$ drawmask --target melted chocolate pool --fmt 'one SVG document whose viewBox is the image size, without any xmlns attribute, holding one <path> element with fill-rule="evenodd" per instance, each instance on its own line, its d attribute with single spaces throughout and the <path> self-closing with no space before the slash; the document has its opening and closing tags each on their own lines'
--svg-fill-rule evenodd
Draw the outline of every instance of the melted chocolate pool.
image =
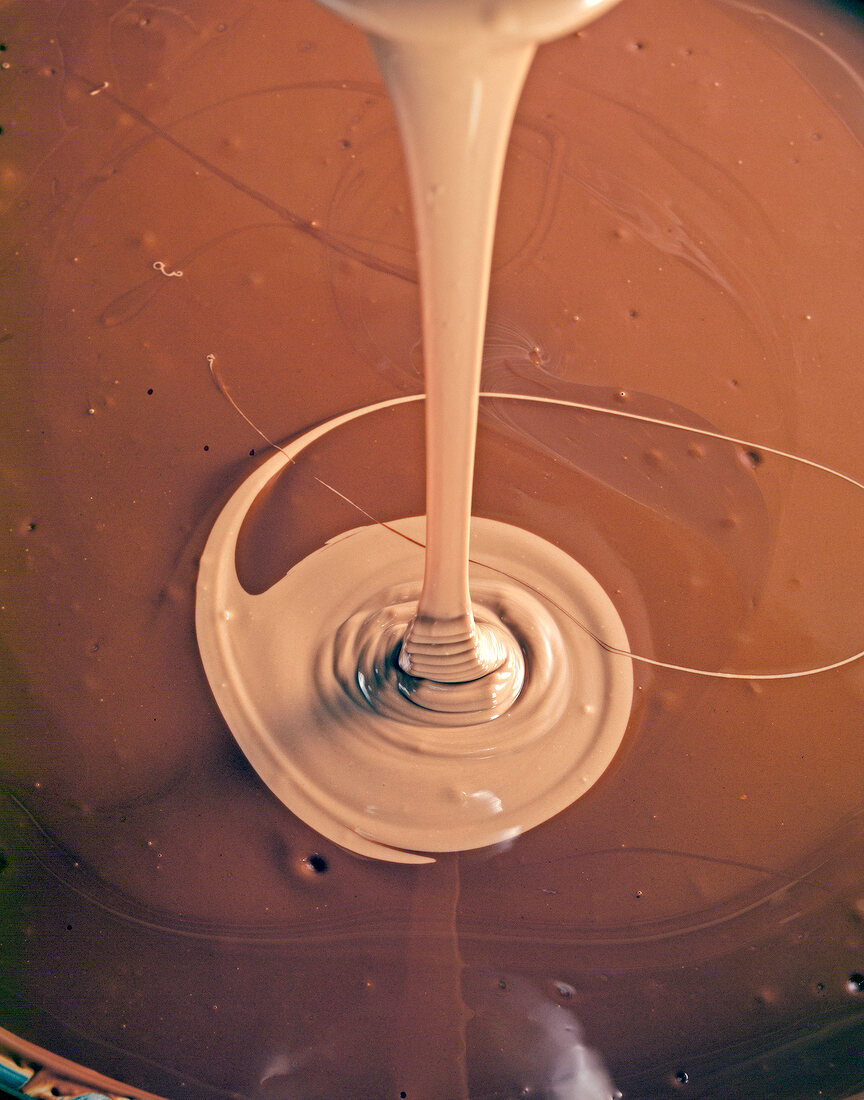
<svg viewBox="0 0 864 1100">
<path fill-rule="evenodd" d="M 349 408 L 420 390 L 416 277 L 408 198 L 392 115 L 362 35 L 301 2 L 18 3 L 3 9 L 0 169 L 3 209 L 4 563 L 0 1027 L 169 1099 L 573 1096 L 580 1052 L 596 1051 L 624 1097 L 845 1097 L 863 1087 L 862 665 L 795 680 L 718 680 L 637 664 L 637 697 L 624 744 L 609 771 L 575 806 L 510 844 L 403 868 L 360 859 L 319 838 L 271 796 L 240 756 L 210 696 L 195 647 L 192 604 L 198 556 L 219 508 L 268 449 L 212 382 L 210 355 L 227 390 L 268 437 L 282 440 Z M 593 27 L 540 51 L 519 110 L 504 183 L 485 355 L 485 389 L 557 396 L 665 419 L 748 441 L 742 446 L 603 415 L 490 400 L 482 405 L 475 513 L 536 531 L 574 556 L 614 594 L 634 651 L 665 662 L 721 671 L 784 672 L 834 662 L 864 645 L 860 490 L 766 450 L 793 452 L 863 480 L 861 250 L 864 215 L 864 28 L 857 5 L 699 0 L 627 0 Z M 381 521 L 423 512 L 420 409 L 412 404 L 381 413 L 376 431 L 335 437 L 276 481 L 247 526 L 237 562 L 247 589 L 261 589 L 325 539 L 365 521 L 350 500 Z"/>
</svg>

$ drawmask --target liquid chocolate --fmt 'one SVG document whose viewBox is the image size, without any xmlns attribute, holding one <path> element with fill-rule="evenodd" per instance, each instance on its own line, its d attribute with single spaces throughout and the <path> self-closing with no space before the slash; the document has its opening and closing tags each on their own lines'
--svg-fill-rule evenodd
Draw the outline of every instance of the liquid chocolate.
<svg viewBox="0 0 864 1100">
<path fill-rule="evenodd" d="M 578 1057 L 593 1050 L 624 1097 L 848 1096 L 864 1087 L 859 1061 L 864 980 L 861 665 L 790 681 L 717 681 L 637 664 L 635 705 L 621 751 L 600 781 L 570 809 L 511 842 L 410 868 L 363 860 L 322 839 L 275 800 L 240 755 L 210 695 L 194 643 L 193 598 L 198 559 L 217 512 L 268 449 L 212 381 L 210 354 L 225 388 L 267 437 L 281 441 L 347 409 L 421 390 L 416 274 L 409 202 L 392 113 L 362 35 L 309 4 L 188 0 L 172 5 L 73 2 L 5 7 L 0 148 L 4 247 L 4 572 L 0 1027 L 135 1088 L 166 1097 L 503 1097 L 572 1094 Z M 784 672 L 830 662 L 861 648 L 857 489 L 766 450 L 787 450 L 864 480 L 861 404 L 860 226 L 864 217 L 864 29 L 855 11 L 832 3 L 627 0 L 588 29 L 541 49 L 526 83 L 505 169 L 484 355 L 484 390 L 549 394 L 717 431 L 747 446 L 570 409 L 549 410 L 499 399 L 482 401 L 474 514 L 534 530 L 582 563 L 615 598 L 634 652 L 709 671 Z M 422 408 L 411 403 L 322 441 L 274 482 L 243 530 L 237 568 L 247 590 L 263 590 L 328 538 L 365 522 L 356 506 L 382 521 L 423 513 Z"/>
</svg>

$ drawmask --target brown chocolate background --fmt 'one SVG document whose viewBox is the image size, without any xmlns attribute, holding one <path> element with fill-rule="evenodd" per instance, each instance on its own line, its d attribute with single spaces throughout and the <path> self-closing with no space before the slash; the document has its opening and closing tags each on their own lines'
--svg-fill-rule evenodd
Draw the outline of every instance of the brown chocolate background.
<svg viewBox="0 0 864 1100">
<path fill-rule="evenodd" d="M 864 973 L 863 666 L 773 683 L 712 680 L 637 666 L 638 697 L 623 748 L 602 781 L 569 810 L 502 850 L 443 856 L 431 869 L 365 863 L 320 839 L 271 797 L 239 754 L 213 703 L 197 658 L 192 621 L 196 560 L 219 507 L 268 448 L 213 384 L 206 357 L 213 354 L 224 386 L 266 436 L 280 440 L 345 409 L 422 388 L 411 221 L 394 124 L 363 37 L 302 0 L 178 0 L 173 4 L 17 0 L 0 8 L 2 280 L 3 675 L 0 1026 L 132 1084 L 173 1098 L 462 1097 L 561 1096 L 555 1074 L 578 1026 L 626 1097 L 842 1097 L 864 1087 L 862 998 L 849 978 Z M 758 449 L 790 450 L 864 481 L 861 273 L 864 238 L 864 30 L 860 5 L 767 0 L 757 12 L 727 0 L 626 0 L 594 27 L 541 50 L 516 123 L 504 191 L 489 319 L 486 388 L 559 395 L 714 429 L 757 445 L 742 447 L 633 422 L 491 401 L 482 416 L 475 511 L 530 526 L 572 552 L 614 593 L 637 653 L 699 667 L 772 672 L 830 663 L 864 647 L 861 490 Z M 420 406 L 408 405 L 333 435 L 276 483 L 248 523 L 237 566 L 252 590 L 359 516 L 313 479 L 325 479 L 380 520 L 422 510 Z"/>
</svg>

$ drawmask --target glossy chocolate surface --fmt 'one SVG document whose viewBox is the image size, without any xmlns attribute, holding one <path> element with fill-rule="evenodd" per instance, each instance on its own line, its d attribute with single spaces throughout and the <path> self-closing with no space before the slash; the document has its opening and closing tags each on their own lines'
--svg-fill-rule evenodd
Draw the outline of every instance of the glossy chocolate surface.
<svg viewBox="0 0 864 1100">
<path fill-rule="evenodd" d="M 862 1087 L 864 955 L 862 665 L 790 681 L 724 681 L 637 666 L 637 699 L 624 745 L 606 776 L 572 808 L 503 849 L 443 856 L 431 867 L 407 868 L 360 860 L 321 840 L 270 795 L 239 754 L 211 698 L 197 657 L 192 612 L 197 559 L 219 507 L 268 448 L 214 384 L 207 357 L 242 410 L 273 440 L 360 404 L 420 390 L 419 322 L 409 203 L 392 115 L 363 37 L 313 5 L 272 1 L 21 3 L 2 10 L 3 396 L 4 561 L 0 1025 L 101 1072 L 171 1098 L 498 1098 L 565 1095 L 561 1068 L 583 1039 L 626 1097 L 845 1097 Z M 504 183 L 485 357 L 485 388 L 562 396 L 715 430 L 747 446 L 599 415 L 486 402 L 482 411 L 475 512 L 528 527 L 573 553 L 613 593 L 635 652 L 704 669 L 777 673 L 832 662 L 864 646 L 864 588 L 859 582 L 864 493 L 843 481 L 759 449 L 790 451 L 864 481 L 861 266 L 864 213 L 864 30 L 857 5 L 627 0 L 593 27 L 540 51 L 518 114 Z M 245 530 L 237 564 L 249 590 L 266 588 L 293 562 L 359 519 L 318 477 L 382 521 L 422 511 L 421 410 L 408 406 L 332 438 L 276 482 Z"/>
</svg>

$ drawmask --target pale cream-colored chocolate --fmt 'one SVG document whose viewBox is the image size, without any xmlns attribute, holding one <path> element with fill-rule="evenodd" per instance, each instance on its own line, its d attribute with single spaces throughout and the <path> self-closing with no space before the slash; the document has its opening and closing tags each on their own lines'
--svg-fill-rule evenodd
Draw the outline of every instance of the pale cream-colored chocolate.
<svg viewBox="0 0 864 1100">
<path fill-rule="evenodd" d="M 553 817 L 587 792 L 611 761 L 627 729 L 634 691 L 627 635 L 610 596 L 570 556 L 519 526 L 470 518 L 484 330 L 498 194 L 517 98 L 541 35 L 570 33 L 597 13 L 591 4 L 510 4 L 509 9 L 434 1 L 413 6 L 349 4 L 344 11 L 367 31 L 393 101 L 406 154 L 418 244 L 425 369 L 426 516 L 406 528 L 372 523 L 328 542 L 265 592 L 245 592 L 236 571 L 238 535 L 257 498 L 299 453 L 359 414 L 352 411 L 306 433 L 246 479 L 219 515 L 202 554 L 196 592 L 196 631 L 202 662 L 217 705 L 254 769 L 286 806 L 325 837 L 362 856 L 412 863 L 429 862 L 414 852 L 461 851 L 502 843 Z M 380 412 L 380 403 L 358 415 Z"/>
<path fill-rule="evenodd" d="M 863 973 L 861 668 L 760 688 L 639 671 L 637 703 L 618 761 L 583 799 L 506 850 L 449 856 L 415 869 L 361 861 L 320 840 L 272 798 L 238 754 L 200 672 L 191 620 L 196 561 L 218 509 L 267 448 L 213 385 L 206 356 L 248 416 L 278 440 L 349 408 L 421 389 L 410 210 L 393 119 L 362 37 L 310 4 L 181 2 L 168 7 L 106 3 L 5 6 L 2 107 L 4 508 L 4 787 L 0 1025 L 109 1075 L 168 1097 L 512 1096 L 525 1086 L 546 1091 L 574 1018 L 626 1097 L 681 1095 L 677 1072 L 710 1097 L 848 1095 L 858 1089 L 861 1002 L 849 978 Z M 712 0 L 627 0 L 589 30 L 539 51 L 517 119 L 504 181 L 485 354 L 486 388 L 560 393 L 694 423 L 804 455 L 863 478 L 860 252 L 864 212 L 860 20 L 832 4 L 762 3 L 760 13 Z M 860 499 L 853 488 L 749 450 L 563 411 L 557 419 L 492 402 L 482 410 L 475 512 L 535 529 L 579 559 L 617 597 L 633 649 L 693 665 L 782 671 L 842 657 L 861 642 Z M 376 446 L 348 430 L 277 482 L 245 529 L 238 563 L 247 588 L 264 588 L 325 539 L 363 520 L 310 476 L 330 482 L 381 520 L 423 512 L 420 408 L 381 414 Z"/>
</svg>

